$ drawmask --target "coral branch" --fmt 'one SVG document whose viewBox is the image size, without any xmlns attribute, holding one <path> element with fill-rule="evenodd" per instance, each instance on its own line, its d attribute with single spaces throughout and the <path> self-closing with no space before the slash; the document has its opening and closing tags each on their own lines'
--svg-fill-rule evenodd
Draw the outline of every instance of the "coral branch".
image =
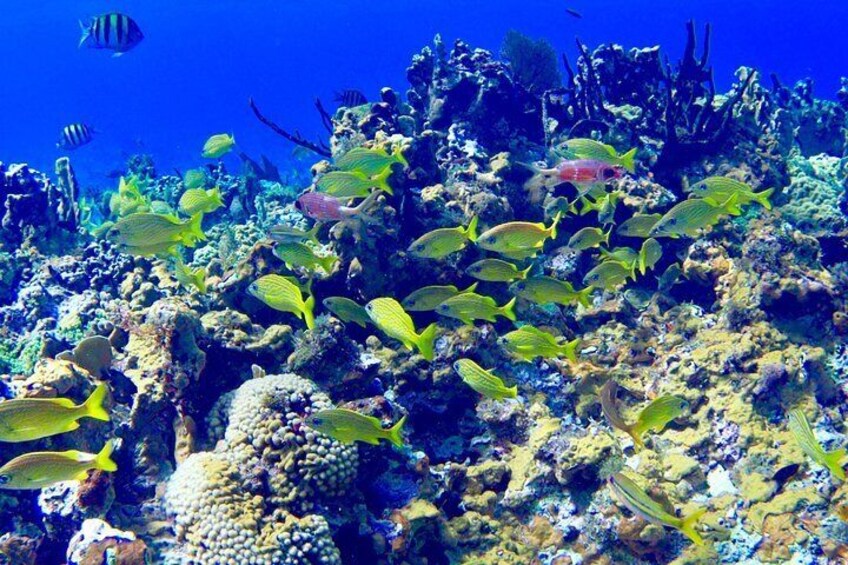
<svg viewBox="0 0 848 565">
<path fill-rule="evenodd" d="M 279 135 L 290 141 L 315 153 L 328 158 L 333 157 L 328 148 L 322 142 L 316 143 L 311 142 L 303 138 L 298 132 L 290 133 L 263 115 L 258 108 L 252 97 L 249 100 L 249 104 L 254 114 L 258 120 Z"/>
</svg>

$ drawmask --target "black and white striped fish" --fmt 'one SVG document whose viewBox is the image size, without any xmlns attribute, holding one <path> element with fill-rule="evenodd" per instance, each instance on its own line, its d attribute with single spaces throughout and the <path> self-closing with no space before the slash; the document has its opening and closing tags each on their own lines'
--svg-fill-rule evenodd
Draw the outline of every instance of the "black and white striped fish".
<svg viewBox="0 0 848 565">
<path fill-rule="evenodd" d="M 366 96 L 361 91 L 353 89 L 346 89 L 336 93 L 334 99 L 340 106 L 351 107 L 355 107 L 363 105 L 368 102 Z"/>
<path fill-rule="evenodd" d="M 94 130 L 89 126 L 83 123 L 75 123 L 67 126 L 62 129 L 59 141 L 56 146 L 63 149 L 75 149 L 87 144 L 92 141 Z"/>
<path fill-rule="evenodd" d="M 82 36 L 79 46 L 85 45 L 90 48 L 111 50 L 115 52 L 113 56 L 118 56 L 131 49 L 141 42 L 144 36 L 136 22 L 128 16 L 118 13 L 107 13 L 93 18 L 88 26 L 80 22 L 82 30 Z"/>
</svg>

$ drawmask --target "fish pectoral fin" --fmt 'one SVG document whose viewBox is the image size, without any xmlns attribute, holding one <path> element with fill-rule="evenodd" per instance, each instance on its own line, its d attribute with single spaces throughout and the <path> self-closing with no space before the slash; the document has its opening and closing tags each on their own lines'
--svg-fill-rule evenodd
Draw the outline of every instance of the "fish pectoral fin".
<svg viewBox="0 0 848 565">
<path fill-rule="evenodd" d="M 84 470 L 76 474 L 73 478 L 73 480 L 83 482 L 88 479 L 88 470 Z"/>
</svg>

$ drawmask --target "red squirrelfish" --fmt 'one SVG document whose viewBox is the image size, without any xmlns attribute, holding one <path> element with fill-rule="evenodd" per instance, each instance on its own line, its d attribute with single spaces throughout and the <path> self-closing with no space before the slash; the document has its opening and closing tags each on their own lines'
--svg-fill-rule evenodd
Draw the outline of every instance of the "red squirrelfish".
<svg viewBox="0 0 848 565">
<path fill-rule="evenodd" d="M 544 188 L 549 189 L 561 183 L 568 182 L 576 186 L 581 194 L 587 192 L 591 188 L 622 177 L 624 171 L 623 167 L 609 164 L 598 160 L 578 159 L 574 160 L 563 160 L 555 168 L 543 169 L 533 165 L 525 165 L 533 171 L 534 175 L 525 183 L 525 187 L 535 199 L 540 199 L 539 191 Z"/>
<path fill-rule="evenodd" d="M 326 194 L 317 192 L 309 192 L 299 197 L 295 204 L 296 208 L 306 216 L 319 221 L 344 221 L 356 218 L 368 221 L 363 211 L 373 203 L 379 193 L 375 191 L 355 207 L 343 206 L 341 200 Z"/>
</svg>

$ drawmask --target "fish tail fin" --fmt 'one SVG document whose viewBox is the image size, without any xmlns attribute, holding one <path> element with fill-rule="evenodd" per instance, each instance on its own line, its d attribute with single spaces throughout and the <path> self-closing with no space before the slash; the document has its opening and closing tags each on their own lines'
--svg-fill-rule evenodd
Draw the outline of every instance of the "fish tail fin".
<svg viewBox="0 0 848 565">
<path fill-rule="evenodd" d="M 338 259 L 336 256 L 331 255 L 324 257 L 320 258 L 320 262 L 321 266 L 329 276 L 333 273 L 333 269 Z"/>
<path fill-rule="evenodd" d="M 590 298 L 593 288 L 592 286 L 588 286 L 581 290 L 576 293 L 576 299 L 578 303 L 587 308 L 590 307 Z"/>
<path fill-rule="evenodd" d="M 312 228 L 307 231 L 306 235 L 307 239 L 319 245 L 322 243 L 318 239 L 317 235 L 321 227 L 321 222 L 316 222 Z"/>
<path fill-rule="evenodd" d="M 613 227 L 610 227 L 608 231 L 604 234 L 603 241 L 608 247 L 609 245 L 609 241 L 611 234 L 613 230 Z"/>
<path fill-rule="evenodd" d="M 634 147 L 622 155 L 620 156 L 620 160 L 621 166 L 625 168 L 628 172 L 633 173 L 635 172 L 635 156 L 638 149 Z"/>
<path fill-rule="evenodd" d="M 117 464 L 110 458 L 114 450 L 114 440 L 108 440 L 99 453 L 95 456 L 94 463 L 96 469 L 111 472 L 117 471 Z"/>
<path fill-rule="evenodd" d="M 77 47 L 80 48 L 84 45 L 91 35 L 90 26 L 85 25 L 82 20 L 79 20 L 79 24 L 81 29 L 81 38 Z"/>
<path fill-rule="evenodd" d="M 562 217 L 562 211 L 557 211 L 557 212 L 553 219 L 551 226 L 547 230 L 549 236 L 552 240 L 557 238 L 557 226 L 559 222 Z"/>
<path fill-rule="evenodd" d="M 213 202 L 219 206 L 224 206 L 222 195 L 219 186 L 215 186 L 214 188 L 209 190 L 209 195 Z"/>
<path fill-rule="evenodd" d="M 702 546 L 704 545 L 704 541 L 695 528 L 699 519 L 705 514 L 706 510 L 705 508 L 699 508 L 681 520 L 680 531 L 697 545 Z"/>
<path fill-rule="evenodd" d="M 434 343 L 436 335 L 437 326 L 436 323 L 431 323 L 419 336 L 416 344 L 420 353 L 424 358 L 426 360 L 431 361 L 434 356 Z"/>
<path fill-rule="evenodd" d="M 477 282 L 472 283 L 467 289 L 460 291 L 459 294 L 461 294 L 470 293 L 475 291 L 479 283 Z"/>
<path fill-rule="evenodd" d="M 505 397 L 508 398 L 515 398 L 518 396 L 518 392 L 517 385 L 513 385 L 512 387 L 508 387 L 506 390 Z"/>
<path fill-rule="evenodd" d="M 628 428 L 624 430 L 630 435 L 634 443 L 635 447 L 637 451 L 645 448 L 645 444 L 642 435 L 643 431 L 637 424 L 633 424 L 628 426 Z"/>
<path fill-rule="evenodd" d="M 738 197 L 735 193 L 723 203 L 719 205 L 722 209 L 722 210 L 731 215 L 736 216 L 740 215 L 742 211 L 738 204 Z"/>
<path fill-rule="evenodd" d="M 107 411 L 103 406 L 108 390 L 106 383 L 100 383 L 91 394 L 82 406 L 84 416 L 103 421 L 109 421 L 110 417 Z"/>
<path fill-rule="evenodd" d="M 762 205 L 766 210 L 772 210 L 772 205 L 768 198 L 773 194 L 775 188 L 770 188 L 765 190 L 758 193 L 754 193 L 754 197 L 756 201 Z"/>
<path fill-rule="evenodd" d="M 302 312 L 304 321 L 307 327 L 307 329 L 311 330 L 315 328 L 314 312 L 315 300 L 314 295 L 310 295 L 304 303 L 304 307 Z"/>
<path fill-rule="evenodd" d="M 206 277 L 207 273 L 205 268 L 199 268 L 193 273 L 194 284 L 199 292 L 204 295 L 207 291 Z"/>
<path fill-rule="evenodd" d="M 514 308 L 516 303 L 517 297 L 511 297 L 513 298 L 502 307 L 498 311 L 504 316 L 510 320 L 514 322 L 516 321 L 516 316 L 514 312 Z"/>
<path fill-rule="evenodd" d="M 824 453 L 824 460 L 827 467 L 834 476 L 841 480 L 846 480 L 846 475 L 844 470 L 840 464 L 841 460 L 845 458 L 846 454 L 846 449 L 843 448 Z"/>
<path fill-rule="evenodd" d="M 403 446 L 403 438 L 402 434 L 403 428 L 407 419 L 405 414 L 401 419 L 388 430 L 387 431 L 387 439 L 395 446 L 399 448 Z"/>
<path fill-rule="evenodd" d="M 203 213 L 198 213 L 191 217 L 183 234 L 182 239 L 183 244 L 189 247 L 194 247 L 197 241 L 202 241 L 206 240 L 206 235 L 203 231 L 202 227 Z"/>
<path fill-rule="evenodd" d="M 475 243 L 477 239 L 477 234 L 478 216 L 474 215 L 470 221 L 468 226 L 464 231 L 465 235 L 470 242 Z"/>
<path fill-rule="evenodd" d="M 516 164 L 529 170 L 534 174 L 524 183 L 524 190 L 532 194 L 538 194 L 548 186 L 548 182 L 554 174 L 552 170 L 544 170 L 534 165 L 517 161 Z M 538 198 L 541 199 L 541 194 Z"/>
<path fill-rule="evenodd" d="M 371 180 L 373 181 L 380 190 L 384 191 L 390 195 L 394 195 L 393 188 L 388 184 L 388 180 L 392 173 L 392 169 L 389 165 L 385 170 Z"/>
<path fill-rule="evenodd" d="M 359 204 L 353 208 L 353 215 L 360 216 L 367 221 L 369 217 L 365 211 L 375 202 L 379 195 L 381 191 L 373 191 Z"/>
<path fill-rule="evenodd" d="M 530 266 L 523 270 L 520 270 L 518 274 L 518 280 L 522 280 L 526 279 L 533 267 L 532 263 Z"/>
<path fill-rule="evenodd" d="M 392 157 L 394 157 L 398 163 L 402 164 L 405 170 L 409 168 L 409 163 L 407 159 L 403 156 L 402 151 L 402 147 L 398 144 L 392 152 Z"/>
<path fill-rule="evenodd" d="M 569 361 L 573 362 L 577 362 L 577 358 L 576 351 L 581 341 L 578 337 L 562 345 L 562 351 L 564 355 Z"/>
<path fill-rule="evenodd" d="M 579 200 L 581 207 L 577 213 L 582 216 L 587 214 L 591 212 L 592 210 L 596 209 L 595 204 L 590 201 L 589 199 L 584 196 L 580 196 Z M 574 210 L 577 210 L 576 205 Z"/>
</svg>

